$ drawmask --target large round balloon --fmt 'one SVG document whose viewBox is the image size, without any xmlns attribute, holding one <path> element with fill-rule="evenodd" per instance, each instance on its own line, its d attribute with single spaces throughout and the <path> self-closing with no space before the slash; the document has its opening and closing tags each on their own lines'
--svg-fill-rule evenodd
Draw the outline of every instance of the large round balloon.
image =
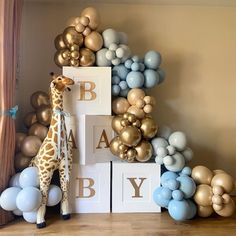
<svg viewBox="0 0 236 236">
<path fill-rule="evenodd" d="M 50 185 L 49 188 L 48 193 L 47 206 L 54 206 L 56 205 L 61 201 L 62 197 L 62 192 L 60 188 L 58 186 L 54 185 Z"/>
<path fill-rule="evenodd" d="M 67 47 L 71 46 L 75 44 L 81 46 L 83 43 L 83 35 L 79 33 L 75 30 L 75 27 L 71 26 L 70 26 L 66 28 L 63 33 L 63 40 L 67 46 Z"/>
<path fill-rule="evenodd" d="M 100 23 L 100 17 L 97 10 L 95 8 L 91 7 L 88 7 L 86 8 L 82 11 L 81 16 L 84 16 L 88 18 L 89 19 L 89 23 L 88 26 L 93 30 L 97 29 Z"/>
<path fill-rule="evenodd" d="M 151 159 L 153 152 L 152 146 L 148 141 L 144 140 L 143 140 L 137 145 L 136 145 L 135 149 L 137 153 L 136 156 L 136 160 L 140 162 L 146 162 Z"/>
<path fill-rule="evenodd" d="M 42 91 L 37 91 L 35 92 L 31 95 L 30 100 L 31 104 L 34 109 L 38 109 L 41 105 L 50 105 L 49 95 L 46 93 Z"/>
<path fill-rule="evenodd" d="M 41 141 L 43 141 L 47 135 L 48 131 L 48 128 L 43 125 L 39 123 L 34 123 L 36 124 L 33 124 L 30 128 L 28 132 L 28 134 L 33 136 L 37 136 L 39 137 Z"/>
<path fill-rule="evenodd" d="M 28 167 L 30 163 L 32 158 L 28 156 L 26 156 L 22 153 L 21 152 L 17 153 L 14 159 L 14 165 L 16 172 L 20 172 L 21 171 L 27 167 Z"/>
<path fill-rule="evenodd" d="M 188 219 L 189 217 L 189 205 L 187 201 L 185 200 L 179 201 L 175 200 L 171 200 L 168 206 L 168 211 L 171 217 L 176 220 L 178 221 L 182 221 Z"/>
<path fill-rule="evenodd" d="M 50 124 L 52 115 L 52 111 L 51 106 L 47 105 L 43 105 L 38 109 L 37 110 L 36 114 L 38 122 L 45 126 L 48 126 Z"/>
<path fill-rule="evenodd" d="M 141 128 L 143 138 L 148 139 L 152 138 L 156 135 L 158 128 L 157 124 L 156 123 L 153 118 L 149 117 L 145 117 L 147 118 L 142 119 L 141 124 L 140 130 Z"/>
<path fill-rule="evenodd" d="M 102 48 L 101 50 L 97 51 L 96 56 L 96 65 L 101 67 L 102 66 L 111 66 L 111 61 L 106 58 L 106 54 L 108 50 L 107 48 Z"/>
<path fill-rule="evenodd" d="M 212 205 L 212 195 L 213 197 L 212 189 L 209 185 L 203 184 L 201 184 L 197 186 L 196 191 L 194 195 L 194 201 L 199 205 L 204 206 L 208 206 Z"/>
<path fill-rule="evenodd" d="M 60 34 L 58 35 L 57 35 L 54 41 L 55 48 L 58 50 L 65 49 L 66 47 L 66 46 L 63 40 L 63 36 L 64 35 Z"/>
<path fill-rule="evenodd" d="M 80 66 L 90 66 L 94 65 L 95 61 L 95 55 L 90 49 L 86 48 L 82 48 L 81 50 L 80 48 Z"/>
<path fill-rule="evenodd" d="M 29 187 L 39 187 L 39 179 L 38 168 L 36 167 L 29 167 L 25 169 L 21 172 L 19 179 L 19 183 L 22 188 Z"/>
<path fill-rule="evenodd" d="M 16 133 L 15 144 L 15 150 L 16 154 L 18 152 L 20 152 L 21 148 L 22 141 L 23 141 L 26 136 L 26 134 L 24 133 Z"/>
<path fill-rule="evenodd" d="M 149 51 L 145 54 L 144 63 L 147 68 L 155 70 L 160 66 L 161 62 L 161 57 L 160 53 L 152 50 L 153 51 Z"/>
<path fill-rule="evenodd" d="M 40 205 L 42 200 L 42 196 L 40 190 L 34 187 L 25 187 L 25 188 L 21 190 L 18 194 L 16 198 L 16 205 L 18 209 L 24 212 L 29 212 L 37 210 Z"/>
<path fill-rule="evenodd" d="M 226 193 L 229 193 L 233 191 L 235 186 L 234 184 L 234 180 L 232 176 L 226 173 L 218 173 L 220 174 L 216 174 L 212 179 L 211 182 L 211 186 L 219 186 L 223 188 Z"/>
<path fill-rule="evenodd" d="M 120 135 L 120 139 L 122 142 L 124 144 L 130 147 L 135 146 L 141 141 L 141 133 L 139 129 L 133 126 L 126 126 L 128 127 L 123 127 L 125 128 L 121 130 Z"/>
<path fill-rule="evenodd" d="M 162 187 L 158 187 L 153 193 L 153 199 L 157 205 L 160 205 L 158 206 L 168 208 L 168 205 L 170 201 L 172 196 L 171 191 L 170 189 Z"/>
<path fill-rule="evenodd" d="M 116 114 L 118 115 L 126 113 L 128 109 L 130 106 L 130 105 L 127 100 L 127 99 L 121 97 L 117 97 L 119 98 L 114 99 L 112 103 L 112 111 Z"/>
<path fill-rule="evenodd" d="M 194 180 L 188 176 L 184 175 L 181 176 L 176 179 L 180 182 L 179 190 L 181 190 L 183 192 L 184 196 L 186 199 L 191 198 L 194 194 L 196 190 L 196 186 Z"/>
<path fill-rule="evenodd" d="M 205 184 L 210 185 L 211 181 L 213 177 L 213 174 L 211 170 L 204 166 L 197 166 L 193 168 L 192 171 L 191 177 L 193 178 L 197 185 L 198 184 Z"/>
<path fill-rule="evenodd" d="M 170 136 L 168 140 L 170 145 L 174 146 L 178 151 L 183 151 L 186 147 L 187 143 L 187 139 L 185 134 L 183 132 L 177 131 L 175 132 L 173 132 Z"/>
<path fill-rule="evenodd" d="M 35 136 L 27 136 L 23 141 L 21 147 L 22 154 L 29 157 L 34 157 L 38 153 L 39 149 L 42 144 L 42 142 L 39 137 Z"/>
<path fill-rule="evenodd" d="M 104 46 L 107 48 L 109 48 L 110 45 L 116 43 L 114 44 L 119 44 L 119 34 L 113 29 L 106 29 L 102 34 L 104 42 Z"/>
<path fill-rule="evenodd" d="M 30 112 L 26 114 L 23 120 L 24 125 L 28 128 L 29 127 L 35 123 L 37 122 L 37 120 L 36 113 L 34 112 Z"/>
<path fill-rule="evenodd" d="M 12 211 L 16 209 L 17 207 L 16 203 L 16 199 L 18 195 L 21 190 L 21 188 L 17 187 L 12 187 L 5 189 L 2 193 L 0 197 L 0 205 L 4 210 L 8 211 Z"/>
<path fill-rule="evenodd" d="M 85 37 L 85 47 L 86 47 L 92 50 L 93 51 L 97 51 L 101 49 L 103 44 L 103 39 L 101 35 L 97 32 L 96 31 L 92 31 L 89 35 Z"/>
<path fill-rule="evenodd" d="M 37 211 L 31 211 L 29 212 L 23 212 L 23 218 L 29 223 L 36 223 L 37 219 Z"/>
</svg>

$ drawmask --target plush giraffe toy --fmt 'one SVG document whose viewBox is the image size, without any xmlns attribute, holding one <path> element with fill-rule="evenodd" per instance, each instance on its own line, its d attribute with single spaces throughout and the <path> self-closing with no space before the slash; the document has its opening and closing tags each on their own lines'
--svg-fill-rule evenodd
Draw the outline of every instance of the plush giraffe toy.
<svg viewBox="0 0 236 236">
<path fill-rule="evenodd" d="M 39 172 L 40 188 L 42 195 L 42 202 L 38 210 L 37 215 L 37 227 L 42 228 L 46 226 L 45 218 L 47 200 L 49 187 L 53 174 L 53 173 L 57 168 L 59 171 L 60 183 L 62 192 L 61 209 L 61 213 L 64 220 L 70 219 L 68 198 L 69 176 L 72 166 L 72 144 L 67 142 L 66 129 L 64 116 L 67 114 L 63 110 L 63 93 L 66 89 L 70 91 L 69 85 L 73 85 L 75 83 L 72 79 L 62 76 L 56 76 L 52 73 L 52 80 L 50 85 L 51 91 L 50 90 L 51 95 L 52 115 L 51 121 L 48 133 L 38 152 L 37 156 L 32 161 L 31 165 L 37 167 Z"/>
</svg>

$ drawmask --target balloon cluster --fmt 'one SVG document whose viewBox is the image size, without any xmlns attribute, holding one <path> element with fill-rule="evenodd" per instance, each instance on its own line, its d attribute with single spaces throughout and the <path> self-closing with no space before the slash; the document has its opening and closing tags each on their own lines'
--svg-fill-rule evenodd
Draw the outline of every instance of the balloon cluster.
<svg viewBox="0 0 236 236">
<path fill-rule="evenodd" d="M 65 66 L 90 66 L 94 65 L 95 61 L 95 52 L 101 49 L 103 45 L 103 39 L 100 33 L 96 31 L 100 23 L 100 17 L 96 9 L 91 7 L 88 7 L 83 10 L 80 17 L 77 17 L 72 20 L 67 28 L 63 32 L 63 33 L 58 35 L 55 39 L 54 43 L 57 50 L 55 54 L 54 59 L 55 63 L 60 67 Z"/>
<path fill-rule="evenodd" d="M 183 220 L 192 219 L 196 214 L 197 210 L 196 206 L 190 198 L 195 194 L 196 186 L 194 180 L 190 177 L 191 173 L 191 169 L 188 167 L 184 167 L 181 172 L 176 172 L 168 171 L 162 174 L 161 179 L 161 187 L 159 187 L 154 191 L 153 196 L 154 201 L 160 206 L 168 209 L 168 211 L 171 217 L 176 220 Z"/>
<path fill-rule="evenodd" d="M 161 61 L 161 57 L 160 53 L 152 50 L 153 51 L 148 51 L 145 55 L 144 59 L 140 59 L 138 56 L 134 56 L 128 59 L 122 64 L 113 67 L 112 72 L 112 96 L 118 96 L 127 97 L 128 91 L 132 88 L 152 88 L 163 81 L 165 77 L 165 73 L 160 67 Z"/>
<path fill-rule="evenodd" d="M 28 130 L 27 134 L 23 133 L 16 133 L 16 138 L 15 153 L 16 153 L 14 161 L 15 169 L 17 172 L 22 170 L 28 166 L 32 158 L 37 154 L 40 147 L 47 134 L 49 125 L 51 120 L 51 110 L 49 97 L 47 93 L 41 91 L 37 91 L 31 95 L 30 101 L 32 106 L 35 110 L 35 111 L 27 113 L 24 119 L 24 124 Z"/>
<path fill-rule="evenodd" d="M 15 215 L 19 216 L 23 215 L 23 217 L 27 222 L 32 223 L 36 222 L 37 215 L 37 211 L 40 205 L 42 200 L 42 196 L 40 190 L 38 189 L 39 185 L 39 181 L 38 170 L 36 167 L 28 167 L 21 172 L 14 175 L 10 180 L 9 184 L 9 188 L 5 189 L 1 194 L 0 199 L 0 205 L 4 210 L 8 211 L 12 211 Z M 55 185 L 50 185 L 49 189 L 47 202 L 47 206 L 55 206 L 61 201 L 62 195 L 61 189 Z"/>
<path fill-rule="evenodd" d="M 160 133 L 158 137 L 153 138 L 151 142 L 154 150 L 155 159 L 156 163 L 161 164 L 159 165 L 164 165 L 167 170 L 175 172 L 178 172 L 182 170 L 186 164 L 188 162 L 192 159 L 193 155 L 193 154 L 192 150 L 188 147 L 187 146 L 187 140 L 186 135 L 182 132 L 178 131 L 174 132 L 170 131 L 171 130 L 167 128 L 166 130 L 160 131 Z"/>
<path fill-rule="evenodd" d="M 198 186 L 194 195 L 194 200 L 197 205 L 197 209 L 198 215 L 202 217 L 206 217 L 210 216 L 214 211 L 219 215 L 225 217 L 231 216 L 235 211 L 235 205 L 232 199 L 229 194 L 234 190 L 234 181 L 233 177 L 222 170 L 216 170 L 212 171 L 204 166 L 195 166 L 192 171 L 192 177 Z"/>
</svg>

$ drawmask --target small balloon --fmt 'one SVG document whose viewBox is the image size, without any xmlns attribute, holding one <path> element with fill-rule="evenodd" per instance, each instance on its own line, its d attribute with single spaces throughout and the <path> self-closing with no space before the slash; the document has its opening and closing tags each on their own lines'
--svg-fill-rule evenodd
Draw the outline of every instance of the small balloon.
<svg viewBox="0 0 236 236">
<path fill-rule="evenodd" d="M 60 188 L 58 186 L 54 185 L 50 185 L 49 187 L 48 194 L 47 202 L 47 206 L 54 206 L 56 205 L 61 201 L 62 197 L 62 192 Z"/>
<path fill-rule="evenodd" d="M 86 8 L 82 11 L 81 16 L 84 16 L 88 18 L 89 20 L 88 26 L 92 29 L 94 30 L 97 29 L 100 23 L 100 17 L 98 12 L 95 8 L 91 7 L 87 7 L 89 8 Z"/>
<path fill-rule="evenodd" d="M 64 50 L 58 51 L 56 52 L 54 56 L 54 61 L 55 63 L 58 67 L 67 66 L 69 65 L 69 62 L 70 58 L 68 57 L 64 58 L 66 57 L 64 56 L 67 51 L 68 53 L 68 50 L 66 49 L 62 49 Z"/>
<path fill-rule="evenodd" d="M 102 48 L 102 49 L 96 52 L 96 65 L 101 67 L 102 66 L 109 66 L 111 65 L 111 61 L 106 58 L 106 54 L 108 50 L 107 48 Z"/>
<path fill-rule="evenodd" d="M 37 219 L 37 211 L 31 211 L 29 212 L 23 212 L 23 217 L 25 220 L 26 221 L 29 223 L 36 223 Z"/>
<path fill-rule="evenodd" d="M 110 143 L 109 148 L 110 146 L 110 151 L 111 151 L 113 155 L 119 156 L 119 147 L 122 143 L 119 136 L 118 136 L 114 138 L 113 138 Z"/>
<path fill-rule="evenodd" d="M 211 205 L 207 206 L 205 206 L 197 205 L 197 214 L 201 217 L 209 217 L 214 211 Z"/>
<path fill-rule="evenodd" d="M 156 123 L 153 118 L 147 117 L 143 119 L 142 118 L 141 125 L 140 130 L 141 128 L 143 138 L 148 139 L 152 138 L 156 135 L 158 128 L 157 124 Z"/>
<path fill-rule="evenodd" d="M 175 132 L 173 132 L 170 136 L 168 140 L 170 145 L 174 146 L 178 151 L 183 151 L 186 147 L 187 143 L 187 139 L 185 134 L 183 132 L 177 131 Z"/>
<path fill-rule="evenodd" d="M 136 89 L 132 89 L 129 91 L 127 99 L 130 104 L 132 105 L 136 105 L 137 100 L 141 99 L 142 101 L 145 96 L 145 92 L 141 89 L 135 88 Z"/>
<path fill-rule="evenodd" d="M 153 151 L 151 144 L 147 141 L 146 140 L 142 140 L 138 145 L 136 145 L 135 149 L 137 153 L 136 158 L 137 161 L 142 162 L 147 162 L 152 157 Z"/>
<path fill-rule="evenodd" d="M 118 135 L 124 127 L 121 125 L 121 120 L 124 118 L 121 116 L 114 116 L 112 120 L 112 128 Z"/>
<path fill-rule="evenodd" d="M 143 109 L 141 109 L 135 106 L 130 106 L 127 111 L 129 113 L 134 115 L 139 119 L 143 119 L 145 117 L 145 113 L 144 113 Z"/>
<path fill-rule="evenodd" d="M 9 186 L 12 187 L 20 187 L 19 179 L 20 177 L 20 173 L 16 173 L 18 174 L 13 175 L 10 180 L 9 182 Z"/>
<path fill-rule="evenodd" d="M 80 48 L 80 65 L 83 66 L 90 66 L 94 65 L 95 61 L 95 55 L 90 49 L 86 48 L 82 48 L 81 50 Z"/>
<path fill-rule="evenodd" d="M 212 179 L 211 182 L 211 186 L 219 186 L 223 188 L 226 193 L 229 193 L 233 191 L 235 186 L 234 184 L 234 180 L 233 177 L 226 173 L 218 173 L 220 174 L 216 174 Z"/>
<path fill-rule="evenodd" d="M 161 56 L 159 52 L 153 51 L 148 51 L 145 55 L 144 62 L 145 66 L 150 69 L 157 70 L 161 63 Z"/>
</svg>

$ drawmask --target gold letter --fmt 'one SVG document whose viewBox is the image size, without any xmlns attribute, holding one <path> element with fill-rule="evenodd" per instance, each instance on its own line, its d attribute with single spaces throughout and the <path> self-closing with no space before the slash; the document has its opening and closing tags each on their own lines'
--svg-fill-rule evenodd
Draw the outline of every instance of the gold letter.
<svg viewBox="0 0 236 236">
<path fill-rule="evenodd" d="M 80 84 L 80 96 L 79 100 L 88 100 L 86 101 L 91 100 L 95 100 L 96 98 L 96 94 L 93 90 L 95 89 L 96 85 L 94 82 L 88 81 L 81 81 Z M 87 92 L 91 94 L 90 98 L 88 98 L 86 99 L 85 96 L 86 92 Z M 85 88 L 85 85 L 88 84 L 90 85 L 90 88 L 88 89 Z"/>
<path fill-rule="evenodd" d="M 109 142 L 104 128 L 101 135 L 101 136 L 99 140 L 99 142 L 96 148 L 97 149 L 101 149 L 102 147 L 100 145 L 101 143 L 105 143 L 105 147 L 104 148 L 109 148 Z"/>
<path fill-rule="evenodd" d="M 77 148 L 74 136 L 72 130 L 70 130 L 69 137 L 68 138 L 68 142 L 72 142 L 72 147 L 73 149 L 77 149 Z"/>
<path fill-rule="evenodd" d="M 131 183 L 134 188 L 135 192 L 134 196 L 131 197 L 134 198 L 140 198 L 144 197 L 140 195 L 140 188 L 146 178 L 139 178 L 141 180 L 139 185 L 137 185 L 137 183 L 135 181 L 137 178 L 127 178 Z"/>
<path fill-rule="evenodd" d="M 95 195 L 95 191 L 92 187 L 94 184 L 94 180 L 91 178 L 76 178 L 79 182 L 79 192 L 80 193 L 76 194 L 76 198 L 90 198 L 94 196 Z M 90 194 L 86 195 L 84 193 L 84 189 L 88 189 L 90 192 Z M 88 186 L 85 186 L 85 180 L 89 181 L 88 182 Z"/>
</svg>

